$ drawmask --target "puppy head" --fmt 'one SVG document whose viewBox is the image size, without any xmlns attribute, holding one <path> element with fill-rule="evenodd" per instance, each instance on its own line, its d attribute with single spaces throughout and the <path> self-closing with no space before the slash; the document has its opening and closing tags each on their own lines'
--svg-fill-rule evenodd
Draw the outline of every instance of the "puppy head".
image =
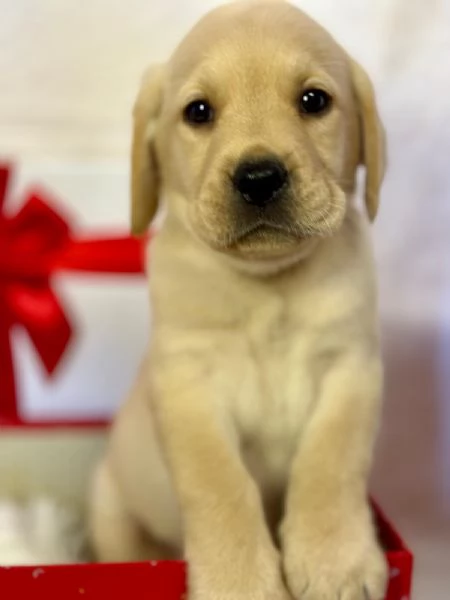
<svg viewBox="0 0 450 600">
<path fill-rule="evenodd" d="M 192 233 L 214 249 L 247 260 L 275 259 L 300 254 L 317 239 L 335 233 L 342 223 L 353 187 L 358 163 L 366 166 L 366 207 L 371 220 L 376 216 L 379 190 L 384 170 L 384 136 L 377 112 L 372 87 L 366 74 L 321 27 L 299 10 L 285 2 L 262 1 L 258 2 L 238 2 L 216 9 L 203 18 L 180 45 L 166 66 L 152 69 L 146 75 L 136 103 L 132 164 L 132 229 L 138 233 L 145 230 L 154 214 L 161 187 L 167 202 L 169 214 L 183 222 Z"/>
</svg>

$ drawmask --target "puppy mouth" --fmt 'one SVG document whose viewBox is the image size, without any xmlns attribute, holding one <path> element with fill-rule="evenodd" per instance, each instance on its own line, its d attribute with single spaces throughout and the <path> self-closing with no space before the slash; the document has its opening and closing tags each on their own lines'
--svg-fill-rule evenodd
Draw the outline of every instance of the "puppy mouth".
<svg viewBox="0 0 450 600">
<path fill-rule="evenodd" d="M 295 228 L 271 222 L 261 221 L 242 228 L 238 231 L 236 233 L 234 241 L 235 244 L 247 239 L 255 239 L 263 241 L 271 239 L 275 237 L 279 239 L 298 239 L 303 237 L 303 234 Z"/>
<path fill-rule="evenodd" d="M 251 257 L 255 256 L 262 257 L 274 258 L 288 254 L 299 247 L 305 240 L 306 236 L 295 227 L 269 222 L 263 221 L 241 228 L 231 236 L 223 250 L 235 254 L 243 254 Z"/>
<path fill-rule="evenodd" d="M 262 211 L 258 214 L 249 215 L 240 213 L 229 230 L 227 244 L 230 249 L 245 249 L 255 245 L 260 249 L 269 252 L 278 248 L 286 250 L 297 248 L 310 240 L 332 236 L 339 228 L 345 214 L 343 201 L 342 207 L 336 210 L 336 205 L 316 211 L 307 211 L 301 216 L 288 206 L 284 208 L 280 207 L 272 211 Z"/>
<path fill-rule="evenodd" d="M 237 202 L 235 196 L 230 196 L 234 205 L 231 209 L 229 198 L 227 198 L 227 206 L 221 206 L 216 212 L 200 213 L 197 224 L 202 226 L 194 228 L 199 236 L 212 248 L 221 253 L 239 256 L 244 259 L 256 258 L 265 260 L 293 255 L 311 245 L 314 240 L 334 235 L 343 219 L 345 202 L 338 202 L 334 197 L 330 197 L 329 206 L 308 209 L 306 199 L 304 208 L 298 206 L 299 198 L 291 193 L 284 196 L 278 201 L 262 207 Z M 342 210 L 336 208 L 342 204 Z"/>
</svg>

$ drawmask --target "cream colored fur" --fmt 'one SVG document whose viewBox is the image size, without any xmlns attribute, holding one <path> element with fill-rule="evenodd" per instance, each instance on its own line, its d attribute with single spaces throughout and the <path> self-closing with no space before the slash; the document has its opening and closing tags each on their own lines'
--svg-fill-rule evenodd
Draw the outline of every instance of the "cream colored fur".
<svg viewBox="0 0 450 600">
<path fill-rule="evenodd" d="M 150 288 L 154 321 L 151 344 L 135 386 L 114 423 L 108 451 L 96 474 L 91 505 L 91 531 L 101 561 L 184 556 L 189 562 L 189 587 L 191 600 L 382 600 L 385 591 L 386 565 L 376 539 L 367 498 L 367 481 L 379 418 L 382 387 L 372 255 L 365 219 L 352 204 L 357 164 L 366 166 L 366 201 L 369 218 L 375 218 L 384 166 L 384 140 L 369 79 L 321 27 L 288 3 L 264 1 L 229 4 L 210 13 L 189 34 L 166 65 L 148 70 L 136 104 L 132 170 L 133 230 L 144 232 L 164 196 L 168 215 L 150 250 Z M 229 176 L 241 159 L 269 154 L 280 156 L 290 172 L 289 192 L 284 200 L 289 218 L 281 218 L 276 227 L 257 227 L 239 216 Z M 334 98 L 330 111 L 319 117 L 299 113 L 298 96 L 308 87 L 322 87 Z M 214 122 L 197 128 L 183 122 L 183 108 L 192 100 L 206 96 L 215 108 Z"/>
</svg>

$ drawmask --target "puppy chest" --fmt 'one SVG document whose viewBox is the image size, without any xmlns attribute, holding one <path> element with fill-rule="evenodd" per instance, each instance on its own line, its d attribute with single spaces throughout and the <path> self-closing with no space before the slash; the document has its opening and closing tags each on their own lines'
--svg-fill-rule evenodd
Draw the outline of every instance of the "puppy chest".
<svg viewBox="0 0 450 600">
<path fill-rule="evenodd" d="M 236 388 L 233 406 L 233 416 L 240 439 L 243 456 L 254 475 L 259 479 L 284 477 L 312 405 L 314 397 L 314 381 L 308 366 L 307 341 L 280 331 L 280 335 L 265 338 L 263 341 L 247 338 L 241 342 L 241 351 L 236 354 L 235 369 L 236 377 L 235 382 Z"/>
</svg>

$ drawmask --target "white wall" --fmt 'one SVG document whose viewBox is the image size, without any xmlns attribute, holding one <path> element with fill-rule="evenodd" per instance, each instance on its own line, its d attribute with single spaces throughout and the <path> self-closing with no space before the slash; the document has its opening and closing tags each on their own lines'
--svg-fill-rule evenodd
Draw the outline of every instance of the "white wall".
<svg viewBox="0 0 450 600">
<path fill-rule="evenodd" d="M 381 109 L 389 136 L 389 170 L 384 190 L 381 214 L 375 228 L 387 364 L 387 390 L 386 413 L 374 479 L 377 492 L 414 539 L 448 528 L 450 496 L 450 57 L 450 3 L 446 0 L 305 0 L 299 3 L 322 21 L 371 72 L 377 88 Z M 141 71 L 149 62 L 166 58 L 180 36 L 214 2 L 173 0 L 88 0 L 1 0 L 0 39 L 0 156 L 16 158 L 22 167 L 21 183 L 38 178 L 53 188 L 85 224 L 127 224 L 126 190 L 130 108 Z M 90 371 L 73 383 L 65 396 L 66 410 L 103 410 L 119 401 L 118 389 L 124 389 L 132 375 L 134 361 L 146 341 L 139 324 L 145 318 L 145 293 L 138 283 L 137 309 L 130 315 L 131 329 L 111 317 L 121 347 L 109 343 L 112 365 L 120 361 L 120 348 L 131 348 L 132 355 L 110 398 L 103 397 L 112 386 L 99 386 Z M 49 405 L 45 390 L 31 377 L 27 394 L 48 410 L 58 404 L 56 397 Z M 92 314 L 94 300 L 84 296 L 78 311 Z M 429 577 L 439 568 L 435 558 L 428 566 Z M 67 294 L 82 294 L 69 285 Z"/>
</svg>

